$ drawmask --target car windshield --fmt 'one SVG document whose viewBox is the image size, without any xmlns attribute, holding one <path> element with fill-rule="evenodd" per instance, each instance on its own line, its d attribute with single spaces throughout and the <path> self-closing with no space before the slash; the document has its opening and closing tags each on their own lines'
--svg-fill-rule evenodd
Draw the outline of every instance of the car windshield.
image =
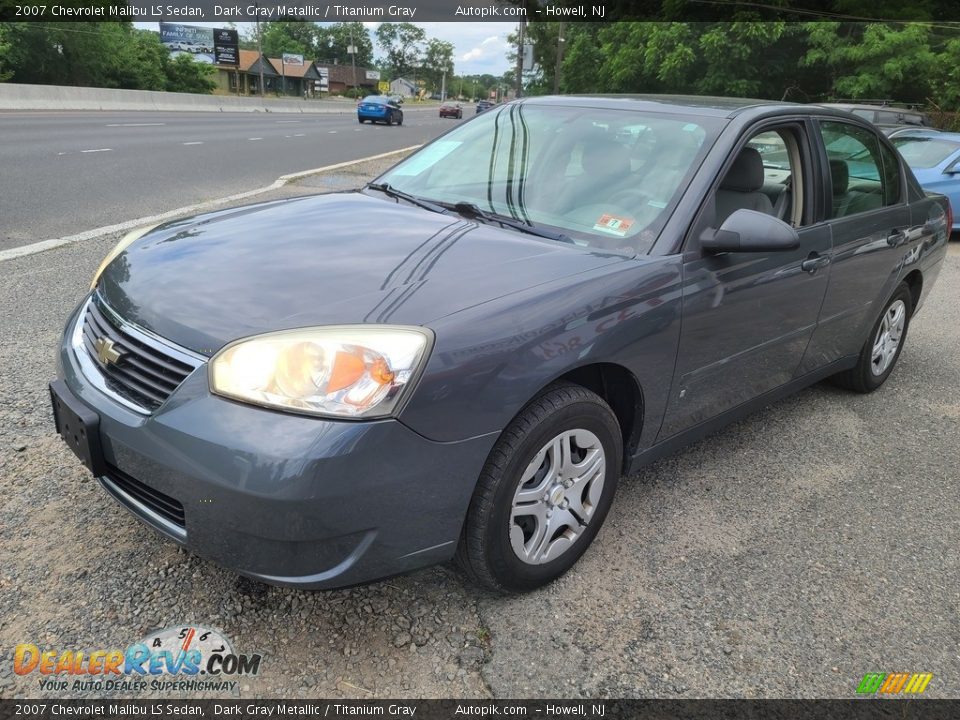
<svg viewBox="0 0 960 720">
<path fill-rule="evenodd" d="M 557 231 L 580 245 L 635 254 L 648 251 L 724 121 L 710 118 L 580 107 L 561 107 L 520 103 L 495 108 L 448 133 L 396 166 L 376 181 L 419 198 L 447 204 L 461 203 L 535 227 Z"/>
<path fill-rule="evenodd" d="M 937 166 L 958 150 L 960 150 L 960 143 L 933 137 L 919 137 L 902 136 L 892 138 L 892 142 L 897 148 L 909 166 L 913 168 L 931 168 Z"/>
<path fill-rule="evenodd" d="M 388 101 L 387 99 L 381 96 L 367 96 L 361 101 L 364 103 L 369 103 L 382 104 Z"/>
</svg>

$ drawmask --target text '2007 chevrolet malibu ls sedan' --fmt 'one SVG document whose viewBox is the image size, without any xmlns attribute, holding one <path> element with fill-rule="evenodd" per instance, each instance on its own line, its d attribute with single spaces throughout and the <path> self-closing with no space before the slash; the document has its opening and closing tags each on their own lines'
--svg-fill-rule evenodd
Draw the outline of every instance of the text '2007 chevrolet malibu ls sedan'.
<svg viewBox="0 0 960 720">
<path fill-rule="evenodd" d="M 911 319 L 931 288 L 946 252 L 952 211 L 942 196 L 925 195 L 890 143 L 870 124 L 841 110 L 705 98 L 562 97 L 523 100 L 496 108 L 450 131 L 361 189 L 224 210 L 132 233 L 104 260 L 87 295 L 68 321 L 51 390 L 58 431 L 114 498 L 142 521 L 204 557 L 267 583 L 319 589 L 361 583 L 456 557 L 470 578 L 499 591 L 527 591 L 568 571 L 593 540 L 612 504 L 618 477 L 767 403 L 830 375 L 856 392 L 874 391 L 888 378 L 902 350 Z"/>
</svg>

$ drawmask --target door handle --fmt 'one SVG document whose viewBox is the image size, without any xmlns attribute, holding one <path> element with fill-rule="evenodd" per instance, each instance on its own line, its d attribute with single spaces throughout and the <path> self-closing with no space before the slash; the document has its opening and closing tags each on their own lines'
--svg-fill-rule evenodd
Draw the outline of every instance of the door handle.
<svg viewBox="0 0 960 720">
<path fill-rule="evenodd" d="M 814 252 L 805 260 L 801 264 L 801 269 L 806 272 L 813 274 L 822 267 L 825 267 L 830 264 L 831 260 L 828 256 L 822 256 Z"/>
<path fill-rule="evenodd" d="M 887 236 L 886 241 L 890 247 L 896 247 L 904 243 L 907 238 L 907 234 L 902 230 L 894 230 Z"/>
</svg>

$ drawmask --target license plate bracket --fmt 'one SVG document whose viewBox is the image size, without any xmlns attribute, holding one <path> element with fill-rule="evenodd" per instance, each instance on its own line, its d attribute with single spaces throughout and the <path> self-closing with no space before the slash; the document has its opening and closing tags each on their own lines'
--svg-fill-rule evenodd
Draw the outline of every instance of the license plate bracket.
<svg viewBox="0 0 960 720">
<path fill-rule="evenodd" d="M 62 380 L 55 380 L 49 384 L 49 388 L 56 431 L 64 441 L 96 478 L 106 474 L 106 464 L 102 450 L 99 428 L 99 416 L 80 402 L 70 391 Z"/>
</svg>

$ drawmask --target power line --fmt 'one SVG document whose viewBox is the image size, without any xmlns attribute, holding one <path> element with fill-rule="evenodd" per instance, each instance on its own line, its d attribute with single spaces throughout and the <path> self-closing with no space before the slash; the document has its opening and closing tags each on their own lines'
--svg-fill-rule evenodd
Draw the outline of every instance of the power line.
<svg viewBox="0 0 960 720">
<path fill-rule="evenodd" d="M 871 17 L 825 11 L 816 11 L 799 8 L 778 6 L 763 3 L 737 0 L 688 0 L 693 4 L 702 4 L 734 8 L 743 7 L 773 10 L 785 14 L 802 15 L 837 20 L 844 20 L 868 23 L 911 25 L 922 25 L 927 27 L 952 30 L 956 31 L 960 30 L 960 23 L 953 23 L 945 24 L 931 21 L 892 19 Z"/>
</svg>

